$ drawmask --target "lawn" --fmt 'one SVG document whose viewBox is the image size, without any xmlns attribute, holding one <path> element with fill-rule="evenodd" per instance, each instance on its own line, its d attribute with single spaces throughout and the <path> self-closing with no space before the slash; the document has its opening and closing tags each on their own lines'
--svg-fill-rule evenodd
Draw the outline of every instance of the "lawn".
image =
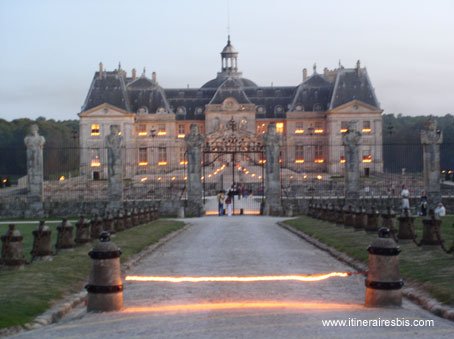
<svg viewBox="0 0 454 339">
<path fill-rule="evenodd" d="M 402 251 L 399 257 L 401 273 L 404 280 L 410 281 L 417 284 L 441 302 L 454 307 L 454 253 L 448 254 L 442 251 L 439 246 L 427 247 L 422 248 L 409 241 L 404 242 L 400 241 L 399 245 Z M 287 224 L 352 257 L 366 263 L 368 256 L 367 248 L 370 243 L 377 235 L 355 230 L 323 221 L 304 216 L 285 222 Z M 454 215 L 444 217 L 442 227 L 442 238 L 445 239 L 445 246 L 450 247 L 454 241 Z M 421 218 L 415 219 L 416 232 L 419 240 L 422 235 L 422 225 Z"/>
<path fill-rule="evenodd" d="M 93 244 L 84 244 L 72 250 L 64 251 L 53 257 L 53 261 L 43 262 L 35 262 L 20 269 L 9 269 L 1 268 L 0 273 L 0 328 L 24 324 L 30 321 L 50 307 L 52 303 L 69 294 L 79 292 L 86 283 L 91 264 L 88 254 Z M 121 262 L 124 262 L 149 245 L 154 243 L 168 234 L 183 227 L 184 223 L 177 221 L 160 219 L 147 224 L 137 226 L 114 235 L 112 239 L 122 250 Z M 24 236 L 24 251 L 28 254 L 27 259 L 30 259 L 30 252 L 32 244 L 32 232 L 36 225 L 18 223 L 17 227 Z M 53 235 L 53 244 L 55 244 L 56 234 L 55 230 L 56 224 L 50 224 Z M 5 233 L 8 225 L 0 225 L 1 234 Z"/>
</svg>

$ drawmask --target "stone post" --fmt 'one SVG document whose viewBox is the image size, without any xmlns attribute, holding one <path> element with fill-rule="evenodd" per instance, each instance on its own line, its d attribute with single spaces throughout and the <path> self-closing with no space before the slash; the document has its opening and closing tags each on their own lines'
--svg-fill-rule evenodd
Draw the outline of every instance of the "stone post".
<svg viewBox="0 0 454 339">
<path fill-rule="evenodd" d="M 264 141 L 266 161 L 265 166 L 265 200 L 264 215 L 282 215 L 283 211 L 281 201 L 281 189 L 280 166 L 279 160 L 280 156 L 280 150 L 282 143 L 281 136 L 276 131 L 276 127 L 275 123 L 269 123 L 267 132 L 264 136 Z"/>
<path fill-rule="evenodd" d="M 30 128 L 30 134 L 23 139 L 26 146 L 27 166 L 27 174 L 28 194 L 27 198 L 29 207 L 28 215 L 32 216 L 39 216 L 43 215 L 43 147 L 46 139 L 38 133 L 39 127 L 34 123 Z"/>
<path fill-rule="evenodd" d="M 199 132 L 198 125 L 192 124 L 190 128 L 190 133 L 185 137 L 188 160 L 188 170 L 187 179 L 188 187 L 187 185 L 188 192 L 187 209 L 186 207 L 185 215 L 189 217 L 200 217 L 203 213 L 203 190 L 201 178 L 202 174 L 202 170 L 201 166 L 203 147 L 205 140 L 203 136 Z"/>
<path fill-rule="evenodd" d="M 442 132 L 437 128 L 437 124 L 435 119 L 432 117 L 425 123 L 425 129 L 421 130 L 421 143 L 423 147 L 423 167 L 424 185 L 428 200 L 428 208 L 435 208 L 437 204 L 441 201 L 440 174 L 440 145 L 443 140 Z"/>
<path fill-rule="evenodd" d="M 106 136 L 105 143 L 107 150 L 108 178 L 108 190 L 109 208 L 113 209 L 117 209 L 121 207 L 123 199 L 123 167 L 121 154 L 121 150 L 123 142 L 123 138 L 120 134 L 120 129 L 118 125 L 110 125 L 110 134 Z"/>
<path fill-rule="evenodd" d="M 343 133 L 342 139 L 345 157 L 345 194 L 346 202 L 353 204 L 359 198 L 360 186 L 360 168 L 359 145 L 362 136 L 360 132 L 356 130 L 356 121 L 349 121 L 347 132 Z"/>
</svg>

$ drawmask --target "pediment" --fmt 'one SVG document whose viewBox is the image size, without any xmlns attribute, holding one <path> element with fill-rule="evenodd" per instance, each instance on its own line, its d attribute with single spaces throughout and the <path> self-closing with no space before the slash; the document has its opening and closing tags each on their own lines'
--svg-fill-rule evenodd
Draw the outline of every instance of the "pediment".
<svg viewBox="0 0 454 339">
<path fill-rule="evenodd" d="M 127 111 L 121 109 L 115 106 L 105 103 L 104 103 L 86 111 L 79 113 L 79 117 L 132 117 L 135 115 L 134 114 Z"/>
<path fill-rule="evenodd" d="M 366 114 L 381 113 L 384 111 L 382 110 L 377 108 L 377 107 L 370 105 L 358 100 L 352 100 L 329 111 L 329 113 L 343 113 L 362 114 Z"/>
</svg>

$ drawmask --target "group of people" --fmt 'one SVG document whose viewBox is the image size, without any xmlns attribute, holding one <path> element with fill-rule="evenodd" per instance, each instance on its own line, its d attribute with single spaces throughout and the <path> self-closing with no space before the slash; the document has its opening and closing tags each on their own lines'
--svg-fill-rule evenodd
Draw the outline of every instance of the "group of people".
<svg viewBox="0 0 454 339">
<path fill-rule="evenodd" d="M 410 202 L 409 204 L 410 193 L 408 189 L 407 189 L 405 185 L 402 185 L 401 195 L 402 199 L 402 209 L 403 211 L 407 209 L 408 211 L 410 208 Z M 426 194 L 425 191 L 422 191 L 420 199 L 420 210 L 419 215 L 422 216 L 427 216 L 428 208 L 428 199 Z M 436 217 L 442 217 L 446 215 L 446 210 L 444 206 L 441 202 L 439 202 L 434 210 L 434 213 Z"/>
<path fill-rule="evenodd" d="M 233 200 L 235 195 L 238 195 L 238 199 L 241 199 L 242 196 L 246 198 L 248 194 L 247 190 L 245 190 L 243 186 L 237 187 L 236 184 L 232 184 L 227 193 L 223 190 L 219 191 L 217 195 L 218 207 L 218 215 L 221 216 L 226 214 L 229 216 L 233 216 Z"/>
</svg>

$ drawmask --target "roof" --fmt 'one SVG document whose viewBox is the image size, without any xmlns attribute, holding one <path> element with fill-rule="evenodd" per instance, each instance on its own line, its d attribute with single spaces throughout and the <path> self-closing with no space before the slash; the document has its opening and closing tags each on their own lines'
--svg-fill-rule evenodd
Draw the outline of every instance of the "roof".
<svg viewBox="0 0 454 339">
<path fill-rule="evenodd" d="M 264 119 L 285 118 L 288 111 L 305 113 L 315 111 L 324 112 L 354 100 L 358 100 L 375 107 L 380 108 L 365 68 L 358 68 L 346 69 L 342 68 L 330 72 L 335 74 L 335 83 L 331 82 L 324 74 L 314 74 L 297 86 L 260 87 L 250 80 L 235 76 L 225 76 L 221 74 L 216 78 L 208 82 L 200 88 L 163 89 L 155 80 L 142 77 L 135 79 L 125 77 L 124 72 L 119 71 L 96 73 L 81 111 L 85 111 L 104 103 L 109 104 L 130 112 L 141 112 L 149 114 L 175 112 L 177 120 L 203 120 L 206 104 L 221 104 L 227 97 L 233 97 L 241 104 L 247 104 L 252 103 L 256 105 L 256 119 Z"/>
<path fill-rule="evenodd" d="M 370 82 L 367 72 L 365 68 L 357 68 L 355 69 L 342 69 L 338 72 L 329 108 L 332 109 L 353 100 L 358 100 L 375 107 L 380 108 L 379 102 L 376 98 L 374 90 Z"/>
<path fill-rule="evenodd" d="M 333 87 L 332 83 L 326 80 L 320 74 L 314 74 L 298 86 L 289 111 L 325 111 L 329 109 Z"/>
<path fill-rule="evenodd" d="M 223 83 L 217 90 L 214 95 L 209 104 L 222 104 L 225 99 L 229 97 L 234 97 L 239 104 L 247 104 L 251 103 L 251 102 L 245 93 L 242 84 L 239 80 L 235 78 L 229 77 Z"/>
<path fill-rule="evenodd" d="M 102 72 L 102 74 L 96 72 L 94 76 L 88 93 L 85 101 L 82 107 L 82 111 L 85 111 L 102 104 L 107 103 L 122 109 L 129 111 L 131 111 L 126 90 L 126 88 L 123 77 L 116 71 L 112 72 Z"/>
</svg>

